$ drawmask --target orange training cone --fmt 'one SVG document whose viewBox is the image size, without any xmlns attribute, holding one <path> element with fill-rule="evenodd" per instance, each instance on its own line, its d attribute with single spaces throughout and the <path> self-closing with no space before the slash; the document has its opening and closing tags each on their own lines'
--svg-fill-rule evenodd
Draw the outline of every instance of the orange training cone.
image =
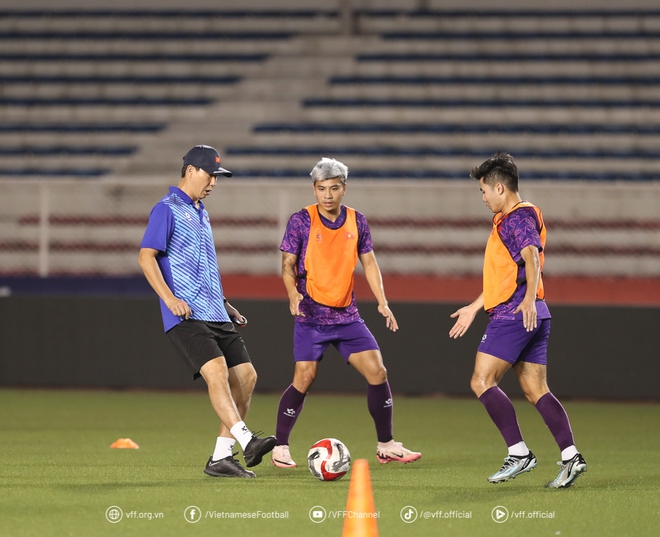
<svg viewBox="0 0 660 537">
<path fill-rule="evenodd" d="M 110 448 L 125 449 L 139 449 L 139 445 L 133 441 L 129 438 L 120 438 L 112 444 L 111 443 Z"/>
<path fill-rule="evenodd" d="M 376 512 L 370 476 L 369 465 L 367 459 L 359 459 L 354 462 L 352 469 L 343 530 L 342 537 L 378 537 L 377 519 L 378 513 Z"/>
</svg>

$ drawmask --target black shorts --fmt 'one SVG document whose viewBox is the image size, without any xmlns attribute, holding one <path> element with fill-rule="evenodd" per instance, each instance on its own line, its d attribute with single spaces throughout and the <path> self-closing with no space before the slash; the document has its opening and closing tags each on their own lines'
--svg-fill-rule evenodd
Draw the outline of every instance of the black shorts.
<svg viewBox="0 0 660 537">
<path fill-rule="evenodd" d="M 232 323 L 209 322 L 189 319 L 180 323 L 167 332 L 168 337 L 178 351 L 195 380 L 201 376 L 200 371 L 201 367 L 209 361 L 218 357 L 223 356 L 229 369 L 243 363 L 250 363 L 250 359 L 242 337 L 236 330 Z"/>
</svg>

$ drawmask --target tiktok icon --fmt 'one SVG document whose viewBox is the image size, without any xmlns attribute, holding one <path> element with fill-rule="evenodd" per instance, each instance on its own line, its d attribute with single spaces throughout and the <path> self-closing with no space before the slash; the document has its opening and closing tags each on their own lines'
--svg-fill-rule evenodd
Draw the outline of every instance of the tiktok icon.
<svg viewBox="0 0 660 537">
<path fill-rule="evenodd" d="M 400 510 L 400 516 L 402 521 L 409 524 L 414 522 L 418 517 L 418 512 L 416 508 L 412 506 L 406 506 Z"/>
</svg>

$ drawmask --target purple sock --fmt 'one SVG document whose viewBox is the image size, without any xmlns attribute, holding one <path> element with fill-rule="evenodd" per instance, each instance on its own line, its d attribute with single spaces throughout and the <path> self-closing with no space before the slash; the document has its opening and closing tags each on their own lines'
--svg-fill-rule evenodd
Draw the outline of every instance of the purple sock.
<svg viewBox="0 0 660 537">
<path fill-rule="evenodd" d="M 554 437 L 561 451 L 575 444 L 568 416 L 564 408 L 552 393 L 548 392 L 539 399 L 536 404 L 536 408 L 541 415 L 548 428 Z"/>
<path fill-rule="evenodd" d="M 288 445 L 291 432 L 303 407 L 306 394 L 301 393 L 291 384 L 281 397 L 278 409 L 276 431 L 277 445 Z"/>
<path fill-rule="evenodd" d="M 389 382 L 387 381 L 379 385 L 374 385 L 368 384 L 367 393 L 367 402 L 369 411 L 374 421 L 379 442 L 388 442 L 393 439 L 393 405 L 391 392 Z"/>
<path fill-rule="evenodd" d="M 508 447 L 523 441 L 523 439 L 513 405 L 508 397 L 499 387 L 495 386 L 485 391 L 479 398 L 479 399 L 485 407 L 490 417 L 501 433 Z"/>
</svg>

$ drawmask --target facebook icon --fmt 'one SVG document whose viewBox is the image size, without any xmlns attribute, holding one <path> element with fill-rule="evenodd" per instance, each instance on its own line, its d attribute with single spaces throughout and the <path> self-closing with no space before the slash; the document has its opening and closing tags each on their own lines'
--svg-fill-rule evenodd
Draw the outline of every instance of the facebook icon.
<svg viewBox="0 0 660 537">
<path fill-rule="evenodd" d="M 185 509 L 184 513 L 184 517 L 186 521 L 192 524 L 199 522 L 201 519 L 201 510 L 196 506 L 190 506 Z"/>
</svg>

